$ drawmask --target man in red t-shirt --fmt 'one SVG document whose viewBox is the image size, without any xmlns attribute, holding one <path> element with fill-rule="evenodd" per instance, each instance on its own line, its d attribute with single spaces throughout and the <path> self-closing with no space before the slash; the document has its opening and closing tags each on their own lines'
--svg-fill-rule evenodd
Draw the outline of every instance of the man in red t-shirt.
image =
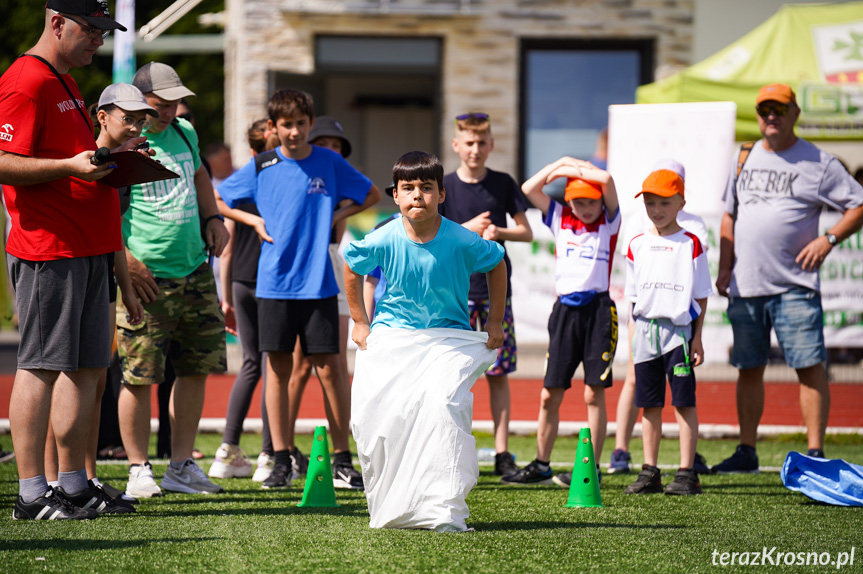
<svg viewBox="0 0 863 574">
<path fill-rule="evenodd" d="M 84 459 L 98 376 L 109 363 L 110 344 L 107 285 L 108 255 L 121 248 L 118 193 L 97 181 L 111 171 L 111 165 L 90 163 L 96 149 L 93 128 L 76 84 L 68 70 L 88 65 L 109 30 L 126 29 L 110 17 L 106 0 L 47 0 L 43 32 L 37 44 L 10 66 L 0 79 L 0 178 L 12 223 L 7 246 L 7 263 L 16 296 L 21 338 L 9 415 L 20 481 L 13 517 L 17 519 L 91 519 L 114 505 L 98 488 L 87 482 Z M 44 453 L 49 416 L 55 432 L 59 457 L 59 487 L 50 489 L 44 475 Z M 140 143 L 141 137 L 126 143 L 126 147 Z"/>
</svg>

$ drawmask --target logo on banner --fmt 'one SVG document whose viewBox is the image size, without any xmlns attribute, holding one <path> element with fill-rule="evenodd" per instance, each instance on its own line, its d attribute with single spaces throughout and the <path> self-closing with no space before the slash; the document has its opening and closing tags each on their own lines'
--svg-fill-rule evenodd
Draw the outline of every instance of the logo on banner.
<svg viewBox="0 0 863 574">
<path fill-rule="evenodd" d="M 814 45 L 821 73 L 828 83 L 863 83 L 863 19 L 856 22 L 817 27 L 813 28 Z"/>
</svg>

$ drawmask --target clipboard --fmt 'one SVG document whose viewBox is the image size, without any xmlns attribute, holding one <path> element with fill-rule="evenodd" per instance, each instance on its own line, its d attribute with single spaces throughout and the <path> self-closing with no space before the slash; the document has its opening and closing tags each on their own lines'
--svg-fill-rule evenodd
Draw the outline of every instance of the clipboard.
<svg viewBox="0 0 863 574">
<path fill-rule="evenodd" d="M 126 151 L 110 154 L 106 161 L 117 165 L 110 174 L 99 180 L 102 182 L 116 188 L 124 187 L 136 184 L 169 179 L 178 179 L 180 176 L 153 159 L 137 151 Z"/>
</svg>

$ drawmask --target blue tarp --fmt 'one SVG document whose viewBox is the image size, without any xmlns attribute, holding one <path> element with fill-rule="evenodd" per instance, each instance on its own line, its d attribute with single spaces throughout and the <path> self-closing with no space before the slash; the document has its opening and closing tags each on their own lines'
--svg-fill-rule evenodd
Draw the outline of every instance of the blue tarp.
<svg viewBox="0 0 863 574">
<path fill-rule="evenodd" d="M 827 459 L 811 457 L 795 452 L 789 452 L 781 469 L 781 478 L 784 485 L 789 489 L 800 492 L 813 499 L 828 504 L 846 506 L 863 506 L 863 466 L 853 464 L 841 459 Z"/>
</svg>

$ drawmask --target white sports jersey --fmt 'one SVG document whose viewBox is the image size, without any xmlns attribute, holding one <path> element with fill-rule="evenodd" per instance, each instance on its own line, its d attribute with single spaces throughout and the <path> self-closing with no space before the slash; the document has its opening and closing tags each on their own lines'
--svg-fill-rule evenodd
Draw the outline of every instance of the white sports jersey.
<svg viewBox="0 0 863 574">
<path fill-rule="evenodd" d="M 555 238 L 555 286 L 562 303 L 572 306 L 586 304 L 598 293 L 608 292 L 612 259 L 621 223 L 620 209 L 610 221 L 604 207 L 600 218 L 592 224 L 585 224 L 576 218 L 570 208 L 553 201 L 544 221 L 551 230 Z"/>
<path fill-rule="evenodd" d="M 625 258 L 627 254 L 629 244 L 634 237 L 653 229 L 654 225 L 650 220 L 642 204 L 637 210 L 638 213 L 628 217 L 626 223 L 623 227 L 623 240 L 621 243 L 620 254 Z M 708 244 L 708 231 L 704 220 L 699 216 L 688 212 L 684 209 L 679 211 L 676 218 L 679 225 L 685 230 L 691 232 L 697 236 L 700 241 L 705 252 L 709 251 Z"/>
<path fill-rule="evenodd" d="M 683 326 L 690 324 L 702 311 L 695 300 L 708 297 L 712 290 L 706 255 L 699 239 L 690 232 L 682 230 L 671 235 L 663 237 L 649 233 L 639 235 L 631 240 L 627 254 L 627 272 L 625 296 L 635 301 L 633 315 L 638 318 L 651 319 L 669 318 L 675 325 Z"/>
</svg>

